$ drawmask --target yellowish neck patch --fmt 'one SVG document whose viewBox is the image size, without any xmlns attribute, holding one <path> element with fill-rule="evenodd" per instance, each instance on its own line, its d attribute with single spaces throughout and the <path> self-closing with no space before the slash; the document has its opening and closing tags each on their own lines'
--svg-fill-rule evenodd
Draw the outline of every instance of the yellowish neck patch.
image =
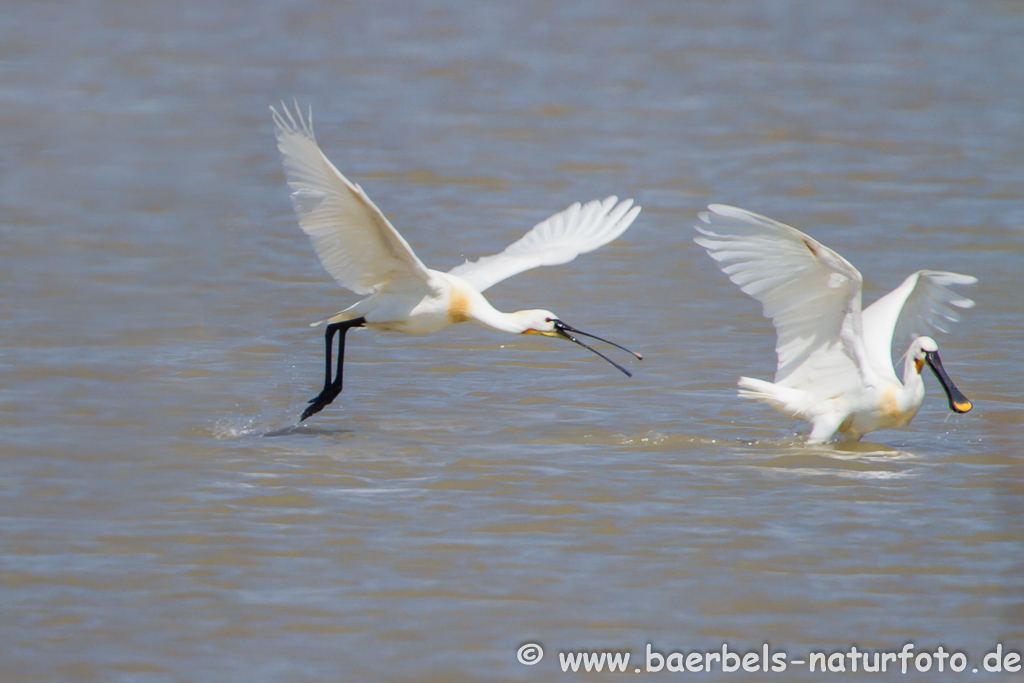
<svg viewBox="0 0 1024 683">
<path fill-rule="evenodd" d="M 453 324 L 470 321 L 469 313 L 471 306 L 471 301 L 464 291 L 458 287 L 454 287 L 450 290 L 448 309 L 448 317 Z"/>
</svg>

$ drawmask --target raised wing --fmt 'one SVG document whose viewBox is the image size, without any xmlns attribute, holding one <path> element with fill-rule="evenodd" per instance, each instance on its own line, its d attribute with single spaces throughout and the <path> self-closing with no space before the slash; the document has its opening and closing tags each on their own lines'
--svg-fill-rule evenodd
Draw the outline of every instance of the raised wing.
<svg viewBox="0 0 1024 683">
<path fill-rule="evenodd" d="M 892 343 L 907 345 L 920 336 L 931 336 L 938 332 L 948 332 L 951 323 L 959 321 L 961 317 L 954 307 L 964 309 L 973 307 L 975 302 L 948 288 L 954 285 L 969 285 L 977 283 L 976 277 L 951 272 L 923 270 L 910 275 L 894 290 L 877 300 L 863 311 L 862 319 L 866 345 L 870 361 L 877 365 L 892 367 Z"/>
<path fill-rule="evenodd" d="M 291 197 L 301 228 L 310 238 L 323 266 L 338 283 L 357 294 L 369 295 L 390 282 L 412 278 L 425 282 L 428 276 L 426 268 L 403 238 L 358 185 L 351 182 L 330 162 L 317 145 L 312 129 L 311 111 L 305 119 L 296 104 L 297 120 L 282 102 L 283 115 L 271 106 L 277 140 L 289 186 L 293 190 Z"/>
<path fill-rule="evenodd" d="M 578 255 L 590 252 L 618 237 L 631 225 L 641 210 L 639 206 L 633 206 L 633 199 L 627 199 L 619 203 L 617 197 L 611 196 L 602 201 L 591 201 L 584 205 L 577 203 L 543 221 L 499 254 L 485 257 L 473 262 L 466 261 L 448 272 L 464 279 L 481 292 L 499 282 L 519 273 L 536 267 L 563 264 L 574 260 Z"/>
<path fill-rule="evenodd" d="M 706 249 L 725 274 L 746 293 L 761 303 L 766 316 L 772 319 L 778 335 L 776 349 L 778 360 L 775 382 L 791 387 L 808 388 L 826 367 L 836 377 L 848 372 L 851 382 L 862 377 L 864 351 L 860 327 L 861 275 L 845 258 L 798 230 L 763 216 L 730 206 L 712 205 L 698 216 L 705 225 L 694 226 L 702 235 L 694 241 Z"/>
</svg>

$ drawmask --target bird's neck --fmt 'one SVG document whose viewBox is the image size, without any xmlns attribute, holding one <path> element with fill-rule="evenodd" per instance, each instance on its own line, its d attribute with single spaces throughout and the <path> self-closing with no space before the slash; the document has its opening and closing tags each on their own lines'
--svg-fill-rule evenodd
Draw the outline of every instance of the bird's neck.
<svg viewBox="0 0 1024 683">
<path fill-rule="evenodd" d="M 497 310 L 481 296 L 482 302 L 473 308 L 469 318 L 480 325 L 502 332 L 514 334 L 523 333 L 528 327 L 520 311 L 508 313 Z"/>
<path fill-rule="evenodd" d="M 919 384 L 923 385 L 923 381 L 920 375 L 920 369 L 917 364 L 908 352 L 907 356 L 904 363 L 903 382 L 904 387 L 908 387 L 915 384 Z"/>
<path fill-rule="evenodd" d="M 916 413 L 923 401 L 924 395 L 924 386 L 920 371 L 912 357 L 908 357 L 905 361 L 902 390 L 900 392 L 900 401 L 902 410 L 912 411 L 912 415 Z"/>
<path fill-rule="evenodd" d="M 462 283 L 454 283 L 449 293 L 448 315 L 453 323 L 472 321 L 483 326 L 502 332 L 517 334 L 525 331 L 527 326 L 520 312 L 506 313 L 498 310 L 491 305 L 484 296 L 467 285 Z"/>
</svg>

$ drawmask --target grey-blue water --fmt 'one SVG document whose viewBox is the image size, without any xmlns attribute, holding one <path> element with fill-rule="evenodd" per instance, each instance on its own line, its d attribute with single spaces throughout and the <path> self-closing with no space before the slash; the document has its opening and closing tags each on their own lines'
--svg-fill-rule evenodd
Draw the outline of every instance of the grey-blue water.
<svg viewBox="0 0 1024 683">
<path fill-rule="evenodd" d="M 623 2 L 174 2 L 19 2 L 5 2 L 0 33 L 0 681 L 560 681 L 559 651 L 630 651 L 628 674 L 590 674 L 594 680 L 646 679 L 644 651 L 784 651 L 793 660 L 814 651 L 962 651 L 966 670 L 907 674 L 909 680 L 1020 680 L 1020 673 L 986 674 L 981 659 L 996 647 L 1024 650 L 1022 391 L 1024 344 L 1024 10 L 1018 2 Z M 734 395 L 738 375 L 772 378 L 774 335 L 769 322 L 692 241 L 696 213 L 711 201 L 733 204 L 794 224 L 861 268 L 869 301 L 923 267 L 979 276 L 965 320 L 939 339 L 946 367 L 976 408 L 953 416 L 932 377 L 923 409 L 907 429 L 875 432 L 856 446 L 804 447 L 796 423 Z M 322 333 L 306 325 L 357 300 L 327 277 L 293 218 L 267 105 L 295 97 L 312 107 L 319 142 L 337 166 L 366 189 L 429 266 L 442 269 L 502 249 L 538 221 L 572 203 L 613 194 L 634 198 L 645 210 L 623 238 L 566 266 L 531 271 L 487 292 L 499 309 L 549 307 L 569 323 L 642 351 L 630 380 L 578 347 L 548 339 L 503 336 L 466 324 L 427 338 L 350 334 L 345 393 L 325 411 L 296 429 L 297 416 L 322 381 Z M 674 674 L 712 680 L 903 680 L 902 674 L 813 674 L 794 664 L 786 672 Z M 527 642 L 543 645 L 544 660 L 525 667 L 515 654 Z"/>
</svg>

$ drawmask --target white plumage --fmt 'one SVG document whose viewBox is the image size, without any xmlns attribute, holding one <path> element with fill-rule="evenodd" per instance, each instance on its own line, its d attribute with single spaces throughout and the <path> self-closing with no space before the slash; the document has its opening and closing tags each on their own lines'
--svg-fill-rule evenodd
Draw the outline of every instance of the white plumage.
<svg viewBox="0 0 1024 683">
<path fill-rule="evenodd" d="M 972 405 L 948 378 L 940 362 L 935 341 L 926 335 L 944 331 L 959 318 L 955 308 L 969 308 L 975 304 L 947 287 L 976 283 L 975 277 L 948 272 L 924 270 L 912 274 L 896 289 L 861 311 L 862 276 L 844 257 L 796 229 L 760 215 L 725 205 L 711 205 L 708 212 L 701 212 L 696 243 L 705 248 L 724 273 L 745 292 L 760 302 L 777 331 L 776 351 L 778 360 L 774 382 L 741 377 L 739 396 L 764 401 L 786 415 L 812 423 L 810 443 L 825 442 L 838 433 L 853 441 L 876 429 L 903 426 L 915 416 L 925 396 L 920 371 L 924 364 L 931 366 L 947 394 L 952 410 L 965 413 Z M 894 340 L 910 344 L 902 384 L 897 377 L 890 353 Z"/>
<path fill-rule="evenodd" d="M 271 106 L 278 144 L 300 227 L 310 238 L 323 266 L 340 285 L 366 298 L 326 319 L 326 372 L 324 390 L 301 415 L 303 420 L 329 404 L 341 391 L 345 332 L 355 326 L 413 334 L 430 334 L 459 322 L 472 321 L 500 332 L 538 334 L 569 339 L 601 356 L 628 375 L 628 371 L 577 339 L 574 334 L 599 338 L 568 326 L 549 311 L 539 309 L 504 313 L 493 308 L 480 292 L 513 275 L 538 266 L 562 264 L 614 240 L 631 225 L 641 210 L 629 199 L 619 202 L 615 196 L 581 205 L 577 203 L 542 222 L 500 254 L 465 263 L 446 273 L 427 268 L 360 186 L 348 180 L 319 149 L 312 130 L 311 114 L 304 118 L 296 105 L 295 115 L 283 104 L 281 114 Z M 340 331 L 336 378 L 331 377 L 332 338 Z"/>
<path fill-rule="evenodd" d="M 614 195 L 601 202 L 592 201 L 583 206 L 577 203 L 543 221 L 499 254 L 481 258 L 474 262 L 467 261 L 447 272 L 463 278 L 480 292 L 514 275 L 536 267 L 558 265 L 570 262 L 579 255 L 591 252 L 615 239 L 627 229 L 640 211 L 640 207 L 632 207 L 632 199 L 618 203 Z"/>
</svg>

